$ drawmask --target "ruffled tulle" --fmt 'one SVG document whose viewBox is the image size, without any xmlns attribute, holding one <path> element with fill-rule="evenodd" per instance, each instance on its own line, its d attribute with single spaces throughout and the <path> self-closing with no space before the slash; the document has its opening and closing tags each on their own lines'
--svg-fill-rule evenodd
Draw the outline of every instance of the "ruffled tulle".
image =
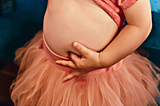
<svg viewBox="0 0 160 106">
<path fill-rule="evenodd" d="M 156 73 L 155 70 L 160 71 L 157 67 L 153 65 L 150 61 L 143 57 L 134 53 L 131 54 L 121 61 L 121 65 L 118 63 L 109 68 L 103 69 L 103 71 L 99 73 L 89 74 L 81 81 L 77 81 L 76 78 L 69 81 L 65 83 L 62 82 L 62 79 L 69 73 L 60 68 L 51 60 L 47 54 L 44 49 L 43 42 L 42 31 L 39 31 L 33 39 L 22 48 L 17 50 L 16 55 L 15 62 L 20 65 L 19 72 L 17 78 L 10 88 L 12 89 L 11 98 L 15 105 L 22 106 L 151 106 L 156 105 L 156 100 L 160 95 L 160 94 L 157 88 L 158 83 L 159 79 L 159 74 Z"/>
</svg>

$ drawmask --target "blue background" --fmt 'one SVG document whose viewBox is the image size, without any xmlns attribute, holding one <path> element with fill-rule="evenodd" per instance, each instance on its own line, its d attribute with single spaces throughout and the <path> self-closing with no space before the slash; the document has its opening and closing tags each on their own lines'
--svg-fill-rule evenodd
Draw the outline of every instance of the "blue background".
<svg viewBox="0 0 160 106">
<path fill-rule="evenodd" d="M 0 59 L 11 60 L 15 59 L 14 58 L 14 53 L 16 49 L 24 45 L 27 41 L 31 39 L 38 30 L 42 29 L 43 18 L 47 4 L 48 1 L 46 0 L 0 0 L 1 6 L 2 7 L 2 3 L 3 4 L 10 1 L 15 2 L 10 7 L 6 8 L 2 8 L 1 7 L 0 13 L 1 11 L 0 22 Z M 156 65 L 160 66 L 160 58 L 159 53 L 160 55 L 160 21 L 160 0 L 151 0 L 151 5 L 153 21 L 153 27 L 150 35 L 148 38 L 142 45 L 148 51 L 150 55 L 150 60 L 154 62 Z"/>
</svg>

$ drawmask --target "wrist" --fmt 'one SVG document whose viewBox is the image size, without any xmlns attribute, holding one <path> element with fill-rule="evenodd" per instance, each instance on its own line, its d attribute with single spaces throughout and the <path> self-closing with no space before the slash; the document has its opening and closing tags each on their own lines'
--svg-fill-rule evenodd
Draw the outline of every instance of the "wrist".
<svg viewBox="0 0 160 106">
<path fill-rule="evenodd" d="M 109 57 L 111 56 L 107 55 L 106 54 L 105 52 L 105 56 L 103 52 L 100 52 L 99 55 L 99 62 L 102 68 L 107 68 L 111 66 L 112 66 L 112 65 L 111 61 Z"/>
</svg>

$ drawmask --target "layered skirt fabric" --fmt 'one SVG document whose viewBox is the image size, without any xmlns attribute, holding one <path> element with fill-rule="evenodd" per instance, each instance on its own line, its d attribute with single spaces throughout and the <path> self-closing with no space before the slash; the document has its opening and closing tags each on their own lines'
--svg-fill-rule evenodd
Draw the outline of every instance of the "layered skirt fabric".
<svg viewBox="0 0 160 106">
<path fill-rule="evenodd" d="M 20 48 L 16 51 L 16 55 L 15 62 L 20 65 L 19 71 L 16 80 L 12 83 L 11 88 L 12 92 L 11 97 L 15 105 L 20 106 L 157 106 L 156 101 L 160 94 L 157 88 L 159 81 L 159 74 L 157 74 L 160 70 L 146 58 L 134 53 L 131 54 L 122 60 L 111 67 L 93 71 L 88 74 L 83 80 L 79 81 L 75 78 L 67 82 L 63 83 L 62 79 L 75 69 L 65 67 L 55 64 L 55 60 L 60 59 L 67 59 L 52 52 L 47 45 L 43 36 L 43 32 L 39 31 L 31 41 L 27 43 L 24 47 Z"/>
</svg>

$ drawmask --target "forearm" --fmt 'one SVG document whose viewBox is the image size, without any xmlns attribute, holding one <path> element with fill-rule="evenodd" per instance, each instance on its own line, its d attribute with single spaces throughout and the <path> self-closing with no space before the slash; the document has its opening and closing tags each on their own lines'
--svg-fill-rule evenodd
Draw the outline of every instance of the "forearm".
<svg viewBox="0 0 160 106">
<path fill-rule="evenodd" d="M 140 27 L 132 25 L 126 25 L 123 29 L 111 43 L 101 52 L 100 51 L 99 59 L 100 57 L 100 61 L 102 65 L 102 66 L 107 67 L 111 66 L 127 56 L 131 53 L 135 51 L 144 41 L 148 36 L 151 30 L 152 24 L 153 23 L 149 23 L 149 25 L 144 27 Z"/>
</svg>

